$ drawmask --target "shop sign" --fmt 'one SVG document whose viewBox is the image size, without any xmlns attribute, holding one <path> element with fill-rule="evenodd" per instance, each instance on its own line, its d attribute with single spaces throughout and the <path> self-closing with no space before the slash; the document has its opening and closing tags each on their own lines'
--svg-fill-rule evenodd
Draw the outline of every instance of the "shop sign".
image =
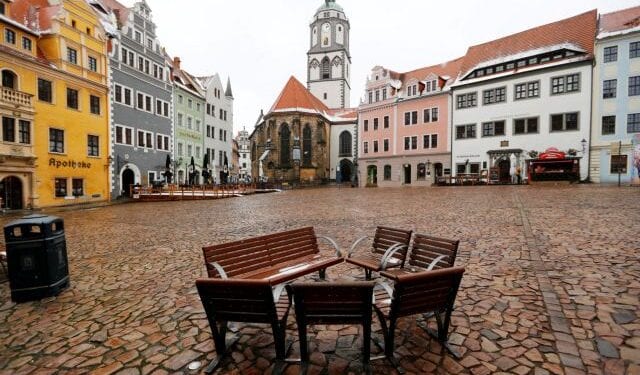
<svg viewBox="0 0 640 375">
<path fill-rule="evenodd" d="M 59 159 L 53 158 L 49 158 L 49 167 L 53 167 L 57 169 L 61 168 L 82 169 L 90 169 L 92 165 L 91 163 L 83 161 L 76 161 Z"/>
</svg>

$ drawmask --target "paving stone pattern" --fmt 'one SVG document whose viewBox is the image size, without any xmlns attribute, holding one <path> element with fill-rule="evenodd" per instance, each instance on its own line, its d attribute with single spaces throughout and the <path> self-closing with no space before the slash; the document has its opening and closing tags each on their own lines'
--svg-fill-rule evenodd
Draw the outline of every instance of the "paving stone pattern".
<svg viewBox="0 0 640 375">
<path fill-rule="evenodd" d="M 435 322 L 418 319 L 401 319 L 396 336 L 396 354 L 407 373 L 466 374 L 640 374 L 640 214 L 639 189 L 591 186 L 523 187 L 475 187 L 419 189 L 314 189 L 207 202 L 175 202 L 119 205 L 90 210 L 59 213 L 65 219 L 72 287 L 56 298 L 17 305 L 10 302 L 8 282 L 0 283 L 0 374 L 56 373 L 137 374 L 191 373 L 185 367 L 194 360 L 206 364 L 215 354 L 209 328 L 193 282 L 204 274 L 201 246 L 310 225 L 319 233 L 333 236 L 344 249 L 361 234 L 372 234 L 376 225 L 407 227 L 420 232 L 462 240 L 457 264 L 467 268 L 457 300 L 449 338 L 463 357 L 458 361 L 442 352 L 440 345 L 422 330 Z M 361 374 L 361 328 L 353 326 L 317 326 L 310 329 L 311 374 Z M 240 374 L 271 374 L 275 354 L 269 327 L 237 323 L 238 345 L 219 373 Z M 329 270 L 328 279 L 347 279 L 362 273 L 344 263 Z M 375 374 L 397 373 L 385 360 L 373 361 Z M 289 339 L 298 339 L 293 312 L 287 333 Z M 298 344 L 296 340 L 288 356 L 298 357 Z M 285 373 L 297 374 L 301 368 L 291 364 Z M 374 335 L 381 336 L 379 325 L 374 317 Z M 373 344 L 374 356 L 380 350 Z"/>
</svg>

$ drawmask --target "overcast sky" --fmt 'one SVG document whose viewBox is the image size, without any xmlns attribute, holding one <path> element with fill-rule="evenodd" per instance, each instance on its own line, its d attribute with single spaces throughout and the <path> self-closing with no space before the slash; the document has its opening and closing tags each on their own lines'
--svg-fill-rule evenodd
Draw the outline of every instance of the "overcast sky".
<svg viewBox="0 0 640 375">
<path fill-rule="evenodd" d="M 180 0 L 147 0 L 152 12 L 160 41 L 171 56 L 180 56 L 183 68 L 196 76 L 219 73 L 224 83 L 230 75 L 234 96 L 234 127 L 236 132 L 243 128 L 252 131 L 260 110 L 268 111 L 292 74 L 306 85 L 306 53 L 309 48 L 309 23 L 323 0 Z M 351 104 L 357 106 L 363 94 L 367 75 L 376 64 L 401 72 L 439 63 L 462 56 L 470 46 L 585 12 L 595 8 L 604 13 L 639 5 L 637 0 L 460 0 L 438 1 L 416 0 L 337 0 L 343 6 L 351 24 L 352 87 Z M 131 6 L 137 0 L 121 0 L 126 5 Z"/>
</svg>

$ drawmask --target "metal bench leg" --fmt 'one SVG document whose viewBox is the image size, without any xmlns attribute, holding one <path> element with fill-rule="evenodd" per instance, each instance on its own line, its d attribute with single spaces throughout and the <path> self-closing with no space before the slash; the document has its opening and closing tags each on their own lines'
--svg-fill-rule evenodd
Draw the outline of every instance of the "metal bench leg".
<svg viewBox="0 0 640 375">
<path fill-rule="evenodd" d="M 210 374 L 214 372 L 218 367 L 227 355 L 231 352 L 232 348 L 239 339 L 240 338 L 236 336 L 225 342 L 226 350 L 222 353 L 217 353 L 216 357 L 212 361 L 206 368 L 205 371 L 206 374 Z"/>
</svg>

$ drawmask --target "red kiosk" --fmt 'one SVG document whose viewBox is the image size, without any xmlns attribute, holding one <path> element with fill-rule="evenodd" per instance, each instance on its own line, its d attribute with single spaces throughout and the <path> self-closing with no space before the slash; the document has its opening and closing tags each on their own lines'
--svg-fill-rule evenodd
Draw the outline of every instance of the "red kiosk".
<svg viewBox="0 0 640 375">
<path fill-rule="evenodd" d="M 580 176 L 580 158 L 572 156 L 567 156 L 566 153 L 552 147 L 539 155 L 537 159 L 528 160 L 527 164 L 529 179 L 530 182 L 548 181 L 560 181 L 579 182 Z"/>
</svg>

